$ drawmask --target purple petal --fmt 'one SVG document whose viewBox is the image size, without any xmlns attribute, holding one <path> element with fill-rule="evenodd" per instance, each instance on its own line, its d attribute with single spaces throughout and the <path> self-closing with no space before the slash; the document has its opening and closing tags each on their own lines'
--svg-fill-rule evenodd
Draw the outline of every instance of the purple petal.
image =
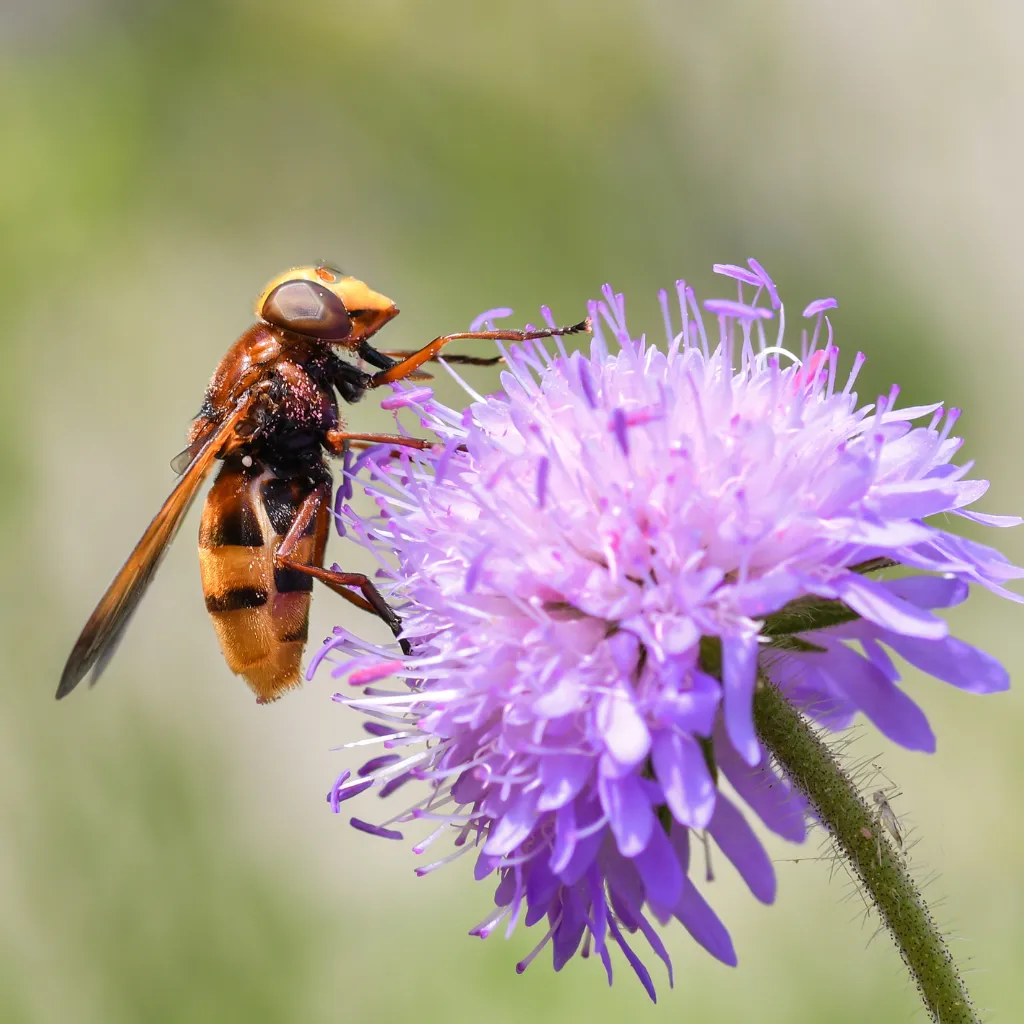
<svg viewBox="0 0 1024 1024">
<path fill-rule="evenodd" d="M 738 961 L 728 931 L 689 879 L 684 879 L 683 894 L 673 913 L 691 935 L 707 952 L 729 966 L 736 966 Z"/>
<path fill-rule="evenodd" d="M 668 976 L 670 989 L 674 986 L 674 973 L 670 957 L 666 948 L 655 930 L 644 916 L 640 914 L 638 925 L 654 952 L 665 964 Z"/>
<path fill-rule="evenodd" d="M 486 853 L 494 855 L 508 855 L 526 840 L 537 823 L 536 807 L 539 794 L 535 791 L 522 793 L 496 824 L 492 828 L 484 848 Z"/>
<path fill-rule="evenodd" d="M 730 741 L 747 763 L 755 765 L 761 760 L 761 749 L 754 730 L 752 702 L 756 676 L 758 644 L 756 636 L 748 637 L 722 637 L 723 683 L 726 725 Z"/>
<path fill-rule="evenodd" d="M 619 779 L 599 777 L 598 790 L 602 805 L 618 847 L 623 856 L 632 857 L 642 851 L 648 842 L 656 821 L 654 813 L 638 777 L 632 774 Z"/>
<path fill-rule="evenodd" d="M 655 774 L 662 788 L 665 800 L 675 819 L 682 824 L 698 829 L 704 828 L 710 820 L 714 809 L 716 790 L 700 745 L 690 736 L 670 730 L 663 730 L 657 734 L 652 749 L 652 758 Z"/>
<path fill-rule="evenodd" d="M 665 908 L 674 908 L 682 896 L 683 874 L 677 855 L 663 829 L 659 826 L 654 828 L 649 841 L 643 851 L 634 857 L 633 861 L 643 881 L 647 898 L 650 903 Z"/>
<path fill-rule="evenodd" d="M 537 807 L 540 812 L 556 810 L 570 802 L 578 794 L 589 779 L 593 769 L 593 759 L 584 755 L 562 754 L 564 755 L 549 755 L 541 758 L 539 768 L 542 791 Z"/>
<path fill-rule="evenodd" d="M 741 814 L 727 798 L 719 794 L 713 817 L 707 830 L 741 875 L 755 897 L 768 905 L 774 901 L 776 889 L 775 873 L 771 861 L 756 835 Z"/>
<path fill-rule="evenodd" d="M 881 638 L 903 658 L 924 672 L 968 692 L 985 694 L 1009 689 L 1010 681 L 1008 672 L 994 657 L 955 637 L 946 637 L 938 641 L 929 641 L 893 634 L 889 634 Z"/>
<path fill-rule="evenodd" d="M 898 598 L 886 587 L 856 574 L 851 573 L 832 581 L 831 585 L 836 595 L 854 611 L 883 628 L 905 635 L 929 639 L 940 639 L 948 634 L 948 628 L 945 622 L 924 610 Z"/>
<path fill-rule="evenodd" d="M 603 740 L 610 754 L 622 765 L 635 765 L 645 759 L 650 749 L 651 739 L 648 729 L 635 704 L 631 691 L 624 687 L 613 690 L 602 702 L 598 710 L 597 719 Z"/>
<path fill-rule="evenodd" d="M 553 936 L 553 963 L 555 972 L 560 971 L 575 953 L 579 946 L 586 928 L 585 913 L 579 898 L 572 890 L 563 889 L 561 921 Z"/>
<path fill-rule="evenodd" d="M 647 992 L 652 1002 L 657 1003 L 656 992 L 651 977 L 645 966 L 626 941 L 620 930 L 612 919 L 609 919 L 609 926 L 612 937 L 619 945 L 631 966 Z"/>
<path fill-rule="evenodd" d="M 827 654 L 815 656 L 819 670 L 836 688 L 839 694 L 847 698 L 857 707 L 888 737 L 908 749 L 933 752 L 935 748 L 935 737 L 924 714 L 918 706 L 877 667 L 841 643 L 837 642 L 829 645 Z"/>
<path fill-rule="evenodd" d="M 1019 526 L 1024 520 L 1020 517 L 1016 516 L 987 514 L 961 509 L 956 511 L 957 515 L 980 524 L 1000 528 L 1005 528 Z"/>
<path fill-rule="evenodd" d="M 574 854 L 577 842 L 577 832 L 575 810 L 573 803 L 568 803 L 559 809 L 555 815 L 555 833 L 549 865 L 552 872 L 557 875 L 566 870 Z"/>
<path fill-rule="evenodd" d="M 568 886 L 575 885 L 583 876 L 597 855 L 606 834 L 606 829 L 599 830 L 576 841 L 572 854 L 564 868 L 559 872 L 559 876 L 564 884 Z"/>
<path fill-rule="evenodd" d="M 631 919 L 640 913 L 645 899 L 645 891 L 644 884 L 633 859 L 624 858 L 612 847 L 603 849 L 598 860 L 600 870 L 607 882 L 614 910 L 624 920 Z"/>
<path fill-rule="evenodd" d="M 921 575 L 881 581 L 881 585 L 898 597 L 919 607 L 927 609 L 952 607 L 963 602 L 969 594 L 969 587 L 967 583 L 957 578 L 949 576 L 925 576 Z"/>
<path fill-rule="evenodd" d="M 474 866 L 474 880 L 481 881 L 487 877 L 499 867 L 502 858 L 488 855 L 481 850 Z"/>
<path fill-rule="evenodd" d="M 561 884 L 558 878 L 542 860 L 535 858 L 526 867 L 527 873 L 525 891 L 528 905 L 542 916 L 550 910 L 550 905 L 556 894 Z M 533 923 L 528 915 L 526 922 L 528 926 Z"/>
<path fill-rule="evenodd" d="M 800 595 L 803 589 L 803 580 L 799 575 L 787 569 L 776 569 L 758 578 L 735 584 L 731 589 L 737 606 L 747 616 L 753 618 L 761 617 L 778 610 L 791 600 Z"/>
<path fill-rule="evenodd" d="M 586 883 L 590 896 L 591 921 L 590 926 L 592 936 L 597 948 L 601 948 L 606 943 L 606 936 L 609 920 L 609 912 L 608 901 L 605 894 L 605 888 L 603 876 L 596 862 L 590 865 L 586 874 Z"/>
<path fill-rule="evenodd" d="M 738 794 L 773 832 L 792 842 L 803 842 L 806 837 L 806 819 L 807 809 L 806 798 L 774 773 L 766 758 L 759 766 L 752 768 L 739 758 L 729 743 L 720 743 L 715 746 L 718 765 Z"/>
</svg>

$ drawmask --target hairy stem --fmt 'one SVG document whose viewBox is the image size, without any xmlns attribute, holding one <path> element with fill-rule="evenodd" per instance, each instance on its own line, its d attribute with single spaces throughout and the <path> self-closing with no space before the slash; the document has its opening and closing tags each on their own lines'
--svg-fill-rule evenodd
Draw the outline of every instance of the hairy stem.
<svg viewBox="0 0 1024 1024">
<path fill-rule="evenodd" d="M 877 815 L 870 810 L 832 752 L 806 718 L 762 674 L 754 700 L 755 725 L 763 743 L 795 785 L 806 795 L 817 815 L 887 927 L 919 991 L 925 1007 L 935 1024 L 980 1024 L 955 963 L 899 853 L 893 848 Z"/>
</svg>

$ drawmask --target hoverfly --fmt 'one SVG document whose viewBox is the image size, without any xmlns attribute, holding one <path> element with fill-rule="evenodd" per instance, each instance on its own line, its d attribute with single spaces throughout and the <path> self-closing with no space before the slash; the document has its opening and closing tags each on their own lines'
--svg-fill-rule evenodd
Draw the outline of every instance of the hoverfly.
<svg viewBox="0 0 1024 1024">
<path fill-rule="evenodd" d="M 316 578 L 356 606 L 381 617 L 398 637 L 402 624 L 366 575 L 325 569 L 323 563 L 331 515 L 332 478 L 324 456 L 342 454 L 351 443 L 430 448 L 430 442 L 400 435 L 348 432 L 339 414 L 337 397 L 354 404 L 369 390 L 422 374 L 418 369 L 453 339 L 522 341 L 589 330 L 588 320 L 570 327 L 531 331 L 477 331 L 440 336 L 416 351 L 380 352 L 368 341 L 400 311 L 393 301 L 333 267 L 321 265 L 291 269 L 270 281 L 256 302 L 256 322 L 239 337 L 218 365 L 188 435 L 188 446 L 171 462 L 180 479 L 90 616 L 67 661 L 55 696 L 66 697 L 91 670 L 93 684 L 106 666 L 198 490 L 218 459 L 222 465 L 206 500 L 199 531 L 199 560 L 205 601 L 229 668 L 244 677 L 260 703 L 268 703 L 299 683 L 300 658 L 307 640 L 311 585 Z M 451 361 L 487 365 L 501 358 L 451 357 Z M 341 351 L 376 369 L 372 374 L 340 356 Z"/>
</svg>

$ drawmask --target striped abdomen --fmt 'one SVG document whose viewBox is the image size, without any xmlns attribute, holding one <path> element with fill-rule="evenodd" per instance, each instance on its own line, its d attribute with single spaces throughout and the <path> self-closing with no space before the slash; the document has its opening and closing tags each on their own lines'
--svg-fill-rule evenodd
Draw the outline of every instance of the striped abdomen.
<svg viewBox="0 0 1024 1024">
<path fill-rule="evenodd" d="M 237 457 L 225 461 L 207 498 L 202 515 L 199 539 L 200 568 L 205 599 L 225 658 L 231 670 L 244 676 L 260 702 L 269 702 L 300 682 L 300 660 L 307 638 L 312 577 L 293 570 L 275 568 L 274 555 L 312 487 L 306 480 L 281 478 L 261 467 L 244 468 Z M 321 566 L 329 524 L 328 503 L 324 503 L 294 550 L 291 557 L 298 563 Z"/>
</svg>

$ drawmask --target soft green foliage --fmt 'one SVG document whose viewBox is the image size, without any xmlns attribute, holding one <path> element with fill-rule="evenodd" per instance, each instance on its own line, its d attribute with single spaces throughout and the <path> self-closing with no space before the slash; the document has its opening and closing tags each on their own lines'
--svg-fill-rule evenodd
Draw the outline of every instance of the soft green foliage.
<svg viewBox="0 0 1024 1024">
<path fill-rule="evenodd" d="M 709 960 L 677 928 L 667 935 L 678 978 L 654 1011 L 620 959 L 610 994 L 598 963 L 574 962 L 558 977 L 543 958 L 519 979 L 512 966 L 540 934 L 479 943 L 464 936 L 491 903 L 463 862 L 417 881 L 408 847 L 353 834 L 322 802 L 344 759 L 327 751 L 353 730 L 325 678 L 265 709 L 222 666 L 200 599 L 189 524 L 100 688 L 52 702 L 62 661 L 91 605 L 172 483 L 168 467 L 216 360 L 248 321 L 247 305 L 274 272 L 323 257 L 365 278 L 403 307 L 388 343 L 409 348 L 503 303 L 528 319 L 544 301 L 566 322 L 610 279 L 653 331 L 661 328 L 654 292 L 685 273 L 708 295 L 711 262 L 759 258 L 794 302 L 836 293 L 840 343 L 870 354 L 866 392 L 900 380 L 907 403 L 947 397 L 968 412 L 961 424 L 982 476 L 997 479 L 990 511 L 1019 512 L 1022 495 L 1011 417 L 1019 373 L 1002 309 L 975 316 L 1000 199 L 1017 193 L 1013 176 L 974 192 L 954 168 L 980 99 L 957 106 L 936 89 L 974 60 L 1012 72 L 1012 58 L 984 52 L 995 32 L 932 37 L 881 16 L 875 30 L 811 5 L 704 4 L 699 11 L 653 0 L 606 10 L 579 0 L 492 5 L 232 0 L 68 5 L 52 0 L 0 9 L 0 304 L 3 575 L 0 741 L 0 1020 L 121 1024 L 141 1022 L 540 1021 L 651 1019 L 856 1023 L 909 1019 L 915 1004 L 896 957 L 829 862 L 827 850 L 772 848 L 779 860 L 779 905 L 755 907 L 718 857 L 715 905 L 732 931 L 742 965 L 732 972 Z M 937 873 L 956 952 L 987 972 L 972 980 L 973 995 L 1007 1021 L 1024 1016 L 1017 966 L 1024 955 L 1013 810 L 1023 775 L 1020 692 L 982 700 L 910 678 L 941 739 L 935 758 L 894 752 L 867 730 L 853 755 L 880 762 L 900 784 L 920 870 Z M 957 631 L 1016 667 L 1017 612 L 981 597 L 978 612 L 957 612 Z M 326 593 L 314 601 L 314 638 L 352 612 Z M 993 117 L 986 156 L 993 170 L 1018 165 Z M 389 422 L 369 401 L 350 418 L 364 430 Z"/>
</svg>

